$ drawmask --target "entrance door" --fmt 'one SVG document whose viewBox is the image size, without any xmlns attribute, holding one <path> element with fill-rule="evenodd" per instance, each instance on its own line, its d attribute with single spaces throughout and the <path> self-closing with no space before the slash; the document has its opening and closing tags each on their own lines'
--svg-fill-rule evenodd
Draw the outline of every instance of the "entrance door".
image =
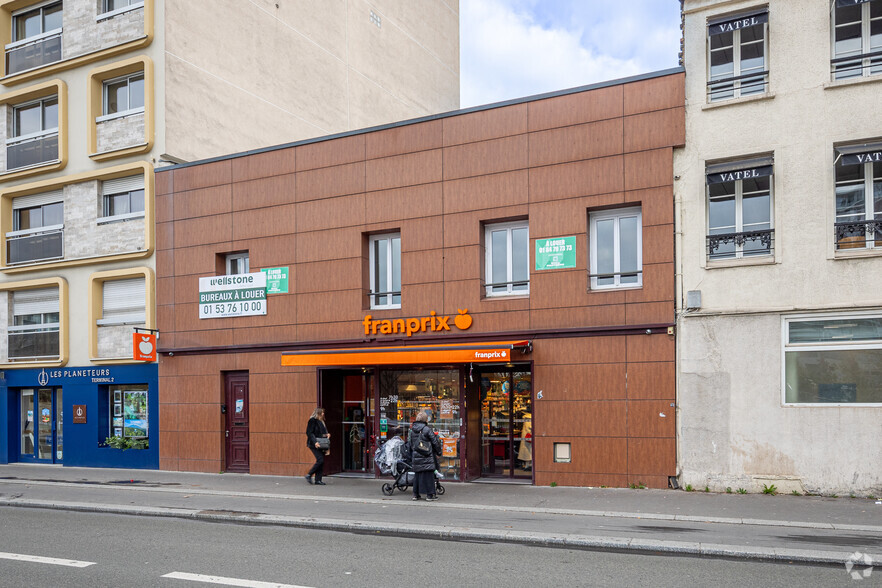
<svg viewBox="0 0 882 588">
<path fill-rule="evenodd" d="M 320 404 L 325 410 L 325 418 L 326 426 L 331 436 L 331 453 L 325 460 L 325 475 L 343 472 L 370 474 L 374 473 L 372 444 L 373 414 L 373 394 L 372 373 L 364 370 L 321 370 Z"/>
<path fill-rule="evenodd" d="M 529 371 L 515 371 L 483 372 L 481 379 L 481 431 L 482 475 L 489 476 L 515 478 L 532 478 L 532 396 L 531 375 Z"/>
<path fill-rule="evenodd" d="M 246 473 L 250 472 L 249 449 L 249 405 L 248 401 L 249 379 L 247 372 L 225 373 L 225 404 L 226 408 L 225 417 L 225 470 L 229 472 L 237 472 Z"/>
<path fill-rule="evenodd" d="M 63 416 L 62 407 L 63 403 L 62 388 L 38 388 L 36 389 L 22 389 L 20 397 L 20 423 L 21 427 L 20 460 L 47 463 L 61 463 L 63 454 Z"/>
</svg>

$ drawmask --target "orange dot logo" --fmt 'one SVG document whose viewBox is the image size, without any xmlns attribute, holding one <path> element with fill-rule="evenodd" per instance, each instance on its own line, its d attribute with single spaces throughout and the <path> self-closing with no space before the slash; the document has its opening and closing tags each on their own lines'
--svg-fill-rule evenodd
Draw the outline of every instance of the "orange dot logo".
<svg viewBox="0 0 882 588">
<path fill-rule="evenodd" d="M 472 324 L 472 317 L 466 313 L 468 313 L 468 309 L 458 309 L 459 314 L 455 317 L 454 322 L 457 327 L 461 330 L 467 330 Z"/>
</svg>

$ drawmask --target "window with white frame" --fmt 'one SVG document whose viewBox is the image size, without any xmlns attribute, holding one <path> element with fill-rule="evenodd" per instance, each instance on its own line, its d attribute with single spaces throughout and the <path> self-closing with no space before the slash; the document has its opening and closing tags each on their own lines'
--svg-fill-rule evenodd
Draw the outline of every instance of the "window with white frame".
<svg viewBox="0 0 882 588">
<path fill-rule="evenodd" d="M 12 42 L 5 46 L 7 74 L 13 74 L 61 60 L 62 2 L 53 0 L 14 11 L 12 17 Z"/>
<path fill-rule="evenodd" d="M 101 0 L 101 14 L 106 16 L 110 13 L 120 13 L 142 7 L 144 4 L 143 0 Z"/>
<path fill-rule="evenodd" d="M 62 190 L 48 192 L 15 198 L 12 203 L 13 230 L 6 233 L 7 261 L 9 265 L 59 258 L 63 257 L 63 243 L 64 215 L 63 194 Z"/>
<path fill-rule="evenodd" d="M 707 237 L 707 255 L 709 260 L 729 259 L 769 255 L 773 252 L 774 233 L 772 214 L 773 161 L 771 157 L 765 157 L 728 163 L 708 165 L 706 169 L 708 230 Z"/>
<path fill-rule="evenodd" d="M 638 287 L 642 285 L 642 216 L 640 207 L 614 210 L 591 212 L 589 227 L 590 267 L 591 289 L 598 289 L 628 287 Z"/>
<path fill-rule="evenodd" d="M 113 280 L 103 282 L 102 318 L 97 321 L 98 326 L 138 325 L 146 323 L 146 286 L 144 277 L 138 277 L 129 279 Z"/>
<path fill-rule="evenodd" d="M 225 270 L 227 275 L 244 274 L 249 272 L 249 252 L 238 252 L 225 255 Z"/>
<path fill-rule="evenodd" d="M 144 175 L 135 175 L 126 177 L 102 181 L 102 219 L 98 222 L 104 222 L 129 219 L 130 218 L 140 218 L 144 216 Z"/>
<path fill-rule="evenodd" d="M 843 79 L 866 76 L 882 73 L 882 0 L 837 0 L 832 15 L 833 55 L 831 61 L 831 68 L 834 79 Z"/>
<path fill-rule="evenodd" d="M 12 321 L 8 327 L 8 357 L 10 361 L 57 359 L 59 355 L 59 288 L 40 288 L 42 289 L 18 290 L 12 292 Z"/>
<path fill-rule="evenodd" d="M 877 143 L 838 148 L 837 162 L 835 166 L 836 188 L 836 219 L 834 227 L 836 244 L 837 249 L 857 249 L 882 247 L 882 143 Z"/>
<path fill-rule="evenodd" d="M 7 170 L 16 169 L 58 160 L 58 100 L 56 95 L 21 104 L 12 107 L 12 121 L 11 136 L 6 140 Z"/>
<path fill-rule="evenodd" d="M 97 122 L 144 112 L 144 72 L 137 73 L 108 80 L 103 83 L 103 114 L 97 118 Z"/>
<path fill-rule="evenodd" d="M 768 51 L 768 10 L 760 11 L 708 20 L 708 86 L 707 93 L 709 102 L 765 93 L 767 89 L 768 79 L 767 59 Z"/>
<path fill-rule="evenodd" d="M 529 293 L 529 233 L 527 220 L 485 226 L 485 290 L 487 296 L 523 295 Z"/>
<path fill-rule="evenodd" d="M 370 305 L 372 309 L 385 308 L 400 308 L 401 304 L 401 243 L 400 232 L 369 236 L 370 291 Z"/>
<path fill-rule="evenodd" d="M 812 404 L 833 405 L 882 404 L 882 314 L 856 314 L 854 315 L 788 317 L 784 319 L 784 370 L 783 379 L 785 404 Z"/>
</svg>

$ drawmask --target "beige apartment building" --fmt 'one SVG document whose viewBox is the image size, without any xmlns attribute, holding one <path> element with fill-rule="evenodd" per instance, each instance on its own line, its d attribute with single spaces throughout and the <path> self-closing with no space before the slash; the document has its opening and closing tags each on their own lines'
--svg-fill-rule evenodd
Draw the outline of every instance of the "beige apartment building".
<svg viewBox="0 0 882 588">
<path fill-rule="evenodd" d="M 459 108 L 459 20 L 457 0 L 423 0 L 419 3 L 349 0 L 0 0 L 0 38 L 5 54 L 0 71 L 0 330 L 0 464 L 18 461 L 87 466 L 158 468 L 159 395 L 156 362 L 133 360 L 133 329 L 155 330 L 155 289 L 169 286 L 155 279 L 156 267 L 166 261 L 155 253 L 154 169 L 165 164 L 207 158 L 453 110 Z M 248 270 L 248 259 L 233 250 L 218 261 L 232 270 Z M 197 200 L 207 210 L 232 194 L 208 190 Z M 125 452 L 104 443 L 109 436 L 146 449 Z M 246 189 L 261 191 L 260 181 Z"/>
<path fill-rule="evenodd" d="M 687 147 L 675 155 L 678 244 L 678 457 L 681 484 L 760 491 L 774 484 L 779 491 L 877 494 L 882 490 L 882 207 L 882 34 L 882 0 L 688 0 L 684 1 Z"/>
</svg>

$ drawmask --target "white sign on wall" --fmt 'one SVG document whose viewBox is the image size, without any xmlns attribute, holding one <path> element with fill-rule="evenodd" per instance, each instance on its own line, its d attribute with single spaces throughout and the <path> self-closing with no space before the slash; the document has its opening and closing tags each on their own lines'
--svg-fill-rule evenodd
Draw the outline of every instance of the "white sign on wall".
<svg viewBox="0 0 882 588">
<path fill-rule="evenodd" d="M 247 316 L 266 315 L 266 275 L 263 271 L 254 273 L 204 277 L 199 279 L 199 319 Z"/>
</svg>

